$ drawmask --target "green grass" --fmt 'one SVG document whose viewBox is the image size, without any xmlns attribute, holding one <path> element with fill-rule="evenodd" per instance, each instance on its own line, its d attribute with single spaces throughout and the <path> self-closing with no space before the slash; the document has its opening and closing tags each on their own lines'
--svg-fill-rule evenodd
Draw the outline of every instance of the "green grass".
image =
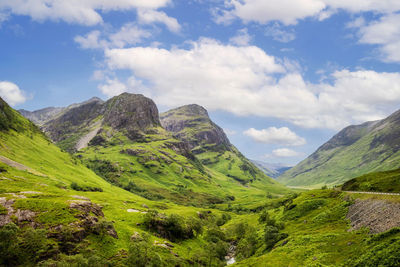
<svg viewBox="0 0 400 267">
<path fill-rule="evenodd" d="M 395 193 L 400 193 L 400 169 L 395 170 L 382 172 L 376 172 L 367 174 L 350 180 L 344 183 L 341 190 L 350 191 L 384 192 Z"/>
<path fill-rule="evenodd" d="M 277 220 L 285 224 L 284 232 L 288 234 L 288 238 L 277 243 L 272 251 L 267 252 L 261 247 L 254 256 L 237 264 L 237 266 L 379 266 L 394 266 L 388 262 L 398 262 L 398 247 L 400 243 L 400 236 L 399 231 L 390 231 L 381 238 L 377 235 L 370 236 L 365 229 L 348 233 L 349 223 L 346 219 L 347 207 L 352 203 L 345 200 L 341 192 L 330 190 L 313 190 L 308 192 L 304 192 L 298 197 L 293 200 L 292 208 L 286 210 L 282 208 L 269 210 L 270 214 Z M 392 252 L 392 261 L 383 258 L 386 256 L 390 258 Z M 379 260 L 383 260 L 387 263 L 380 265 Z"/>
</svg>

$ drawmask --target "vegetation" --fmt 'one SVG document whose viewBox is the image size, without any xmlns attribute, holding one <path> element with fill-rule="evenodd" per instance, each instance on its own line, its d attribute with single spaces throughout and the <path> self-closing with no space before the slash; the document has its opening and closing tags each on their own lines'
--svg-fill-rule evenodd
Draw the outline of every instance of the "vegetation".
<svg viewBox="0 0 400 267">
<path fill-rule="evenodd" d="M 400 169 L 395 170 L 382 172 L 376 172 L 367 174 L 350 180 L 343 184 L 342 190 L 349 191 L 364 191 L 379 192 L 400 193 Z"/>
</svg>

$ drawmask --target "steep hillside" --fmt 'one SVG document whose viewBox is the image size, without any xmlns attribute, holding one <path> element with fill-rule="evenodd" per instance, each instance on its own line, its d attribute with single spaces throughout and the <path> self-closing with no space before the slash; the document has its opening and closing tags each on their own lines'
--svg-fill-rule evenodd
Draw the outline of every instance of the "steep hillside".
<svg viewBox="0 0 400 267">
<path fill-rule="evenodd" d="M 400 167 L 400 110 L 382 121 L 368 122 L 360 125 L 347 127 L 336 135 L 306 159 L 282 175 L 278 180 L 288 185 L 295 186 L 321 186 L 325 184 L 332 185 L 340 184 L 350 179 L 370 172 L 390 170 L 395 169 Z"/>
<path fill-rule="evenodd" d="M 164 128 L 171 133 L 177 138 L 188 143 L 191 150 L 201 162 L 203 164 L 211 169 L 229 177 L 245 186 L 250 186 L 277 192 L 274 188 L 278 188 L 279 184 L 266 175 L 260 170 L 249 160 L 240 153 L 237 148 L 231 144 L 222 129 L 211 120 L 206 110 L 202 107 L 198 105 L 193 104 L 170 110 L 160 115 L 161 122 Z"/>
<path fill-rule="evenodd" d="M 41 262 L 47 266 L 106 266 L 133 265 L 139 260 L 150 263 L 156 260 L 150 257 L 157 255 L 158 261 L 163 261 L 166 266 L 186 265 L 193 256 L 187 249 L 185 243 L 176 244 L 169 240 L 171 247 L 165 248 L 166 235 L 160 234 L 148 227 L 146 223 L 148 211 L 153 209 L 168 215 L 173 213 L 176 225 L 187 217 L 195 222 L 201 209 L 189 208 L 168 203 L 152 202 L 109 183 L 84 166 L 78 159 L 62 151 L 48 140 L 37 127 L 14 111 L 0 97 L 0 121 L 2 126 L 0 133 L 0 266 L 31 266 Z M 207 242 L 189 235 L 181 238 L 188 239 L 199 255 L 205 254 L 203 246 Z M 146 256 L 140 254 L 145 248 L 150 254 Z M 133 234 L 137 243 L 131 242 Z M 146 232 L 150 234 L 148 242 Z M 218 210 L 214 213 L 218 217 Z M 186 229 L 184 224 L 182 229 Z"/>
<path fill-rule="evenodd" d="M 288 192 L 286 188 L 267 179 L 255 181 L 254 186 L 244 186 L 247 182 L 241 176 L 237 179 L 226 176 L 224 172 L 216 171 L 202 164 L 192 151 L 195 142 L 203 142 L 203 137 L 211 138 L 209 134 L 194 136 L 192 140 L 177 139 L 170 133 L 161 127 L 158 110 L 154 102 L 144 96 L 124 93 L 105 102 L 99 101 L 88 101 L 69 109 L 43 125 L 43 129 L 52 140 L 65 150 L 75 154 L 91 169 L 111 183 L 149 199 L 156 200 L 168 199 L 181 204 L 197 206 L 214 205 L 234 205 L 238 204 L 253 205 L 259 199 L 264 199 L 267 193 L 280 194 Z M 221 145 L 227 147 L 231 144 L 221 130 L 213 133 L 215 138 L 222 138 Z M 252 199 L 247 198 L 249 194 L 254 195 Z M 220 166 L 226 169 L 230 166 Z M 243 157 L 238 153 L 234 155 Z"/>
<path fill-rule="evenodd" d="M 377 172 L 371 173 L 354 178 L 344 183 L 341 190 L 348 191 L 352 191 L 375 192 L 400 193 L 400 168 L 395 170 L 381 172 Z"/>
<path fill-rule="evenodd" d="M 400 207 L 398 195 L 387 199 L 358 194 L 348 194 L 329 189 L 327 190 L 312 190 L 291 198 L 279 199 L 265 206 L 265 210 L 255 218 L 248 215 L 246 223 L 258 230 L 261 236 L 260 241 L 253 256 L 243 259 L 240 254 L 236 254 L 240 261 L 234 266 L 253 267 L 264 266 L 268 267 L 285 266 L 400 266 L 400 230 L 399 225 Z M 239 241 L 238 248 L 244 245 Z M 353 199 L 359 196 L 363 199 Z M 248 237 L 246 244 L 252 238 Z"/>
<path fill-rule="evenodd" d="M 283 164 L 275 164 L 267 163 L 262 161 L 256 160 L 252 160 L 250 161 L 267 175 L 273 178 L 277 178 L 285 172 L 290 169 L 292 168 Z"/>
</svg>

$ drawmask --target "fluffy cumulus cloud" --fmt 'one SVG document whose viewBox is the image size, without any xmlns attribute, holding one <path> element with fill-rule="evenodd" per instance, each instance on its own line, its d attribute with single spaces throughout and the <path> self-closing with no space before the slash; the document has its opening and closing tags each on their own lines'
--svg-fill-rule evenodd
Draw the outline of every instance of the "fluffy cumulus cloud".
<svg viewBox="0 0 400 267">
<path fill-rule="evenodd" d="M 234 37 L 230 38 L 230 42 L 236 45 L 243 46 L 249 45 L 252 39 L 252 36 L 249 34 L 247 29 L 245 27 L 244 29 L 240 29 Z"/>
<path fill-rule="evenodd" d="M 239 18 L 246 22 L 252 21 L 264 24 L 274 21 L 278 21 L 285 25 L 294 25 L 300 20 L 309 17 L 314 17 L 321 20 L 327 18 L 338 10 L 344 10 L 351 13 L 367 12 L 370 11 L 380 13 L 390 13 L 400 10 L 400 1 L 396 0 L 312 0 L 229 0 L 225 2 L 225 9 L 219 12 L 219 16 L 216 22 L 227 22 L 231 21 L 235 18 Z"/>
<path fill-rule="evenodd" d="M 296 24 L 298 20 L 317 14 L 323 10 L 326 6 L 321 0 L 267 0 L 269 1 L 261 0 L 230 0 L 225 2 L 226 6 L 229 10 L 224 12 L 220 21 L 232 20 L 232 17 L 237 17 L 246 22 L 251 21 L 255 21 L 264 24 L 273 21 L 279 21 L 286 25 Z"/>
<path fill-rule="evenodd" d="M 277 158 L 287 158 L 303 156 L 303 153 L 298 152 L 291 149 L 285 148 L 281 148 L 273 150 L 271 154 L 265 156 L 268 158 L 272 157 Z"/>
<path fill-rule="evenodd" d="M 260 143 L 271 144 L 287 145 L 294 146 L 300 146 L 306 144 L 306 140 L 295 133 L 286 127 L 278 128 L 274 127 L 270 127 L 270 128 L 258 130 L 253 128 L 248 129 L 244 133 L 245 135 L 250 137 L 255 141 Z"/>
<path fill-rule="evenodd" d="M 150 9 L 139 9 L 138 12 L 138 19 L 139 23 L 144 24 L 148 24 L 159 23 L 163 24 L 171 31 L 176 33 L 180 32 L 181 28 L 181 26 L 175 18 L 170 17 L 164 12 L 154 10 Z"/>
<path fill-rule="evenodd" d="M 256 46 L 240 46 L 226 45 L 210 39 L 202 39 L 192 43 L 192 47 L 187 49 L 173 48 L 169 50 L 151 47 L 137 47 L 126 49 L 115 49 L 105 50 L 106 62 L 111 71 L 128 70 L 132 72 L 132 79 L 145 86 L 159 104 L 172 107 L 196 102 L 212 110 L 223 110 L 242 116 L 252 115 L 282 119 L 303 127 L 339 129 L 350 124 L 383 118 L 399 108 L 400 96 L 400 73 L 383 73 L 365 70 L 354 71 L 344 70 L 333 72 L 326 83 L 315 84 L 307 83 L 296 69 L 287 68 L 281 60 L 267 54 Z"/>
<path fill-rule="evenodd" d="M 128 90 L 127 86 L 123 83 L 116 79 L 107 79 L 106 83 L 103 84 L 99 86 L 100 91 L 105 95 L 109 97 L 115 96 L 128 91 Z"/>
<path fill-rule="evenodd" d="M 400 62 L 400 14 L 389 14 L 383 16 L 378 20 L 367 23 L 362 19 L 358 19 L 354 22 L 352 26 L 359 28 L 360 43 L 362 43 L 374 45 L 378 45 L 381 53 L 382 59 L 389 62 Z"/>
<path fill-rule="evenodd" d="M 118 48 L 122 48 L 129 45 L 135 45 L 142 42 L 143 40 L 152 36 L 151 32 L 143 29 L 132 23 L 127 23 L 121 27 L 118 31 L 112 32 L 101 32 L 97 30 L 92 31 L 87 34 L 83 36 L 77 36 L 73 39 L 84 49 L 101 49 Z"/>
<path fill-rule="evenodd" d="M 70 23 L 75 23 L 85 25 L 94 25 L 102 22 L 103 20 L 99 11 L 105 12 L 119 10 L 128 10 L 145 8 L 146 9 L 155 9 L 163 7 L 169 4 L 171 0 L 115 0 L 111 1 L 107 0 L 43 0 L 0 0 L 0 12 L 8 12 L 13 14 L 30 16 L 34 20 L 40 21 L 49 20 L 57 21 L 61 20 Z"/>
<path fill-rule="evenodd" d="M 2 97 L 6 102 L 12 106 L 19 104 L 24 103 L 27 99 L 23 91 L 15 84 L 11 82 L 5 81 L 0 81 L 0 97 Z"/>
</svg>

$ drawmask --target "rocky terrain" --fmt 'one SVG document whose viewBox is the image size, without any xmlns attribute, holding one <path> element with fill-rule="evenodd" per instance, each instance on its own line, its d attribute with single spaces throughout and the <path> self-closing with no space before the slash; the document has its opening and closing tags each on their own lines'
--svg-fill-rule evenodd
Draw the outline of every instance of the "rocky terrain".
<svg viewBox="0 0 400 267">
<path fill-rule="evenodd" d="M 209 145 L 215 146 L 217 147 L 222 146 L 228 149 L 231 145 L 226 135 L 220 127 L 213 122 L 211 120 L 206 109 L 196 104 L 192 104 L 173 109 L 159 115 L 163 127 L 177 138 L 189 143 L 190 149 L 199 148 Z"/>
<path fill-rule="evenodd" d="M 347 217 L 351 222 L 351 230 L 358 230 L 363 227 L 368 228 L 370 232 L 374 234 L 384 232 L 396 227 L 400 227 L 400 203 L 395 202 L 391 202 L 383 200 L 370 199 L 364 200 L 360 199 L 356 199 L 354 204 L 350 206 L 348 212 Z"/>
</svg>

